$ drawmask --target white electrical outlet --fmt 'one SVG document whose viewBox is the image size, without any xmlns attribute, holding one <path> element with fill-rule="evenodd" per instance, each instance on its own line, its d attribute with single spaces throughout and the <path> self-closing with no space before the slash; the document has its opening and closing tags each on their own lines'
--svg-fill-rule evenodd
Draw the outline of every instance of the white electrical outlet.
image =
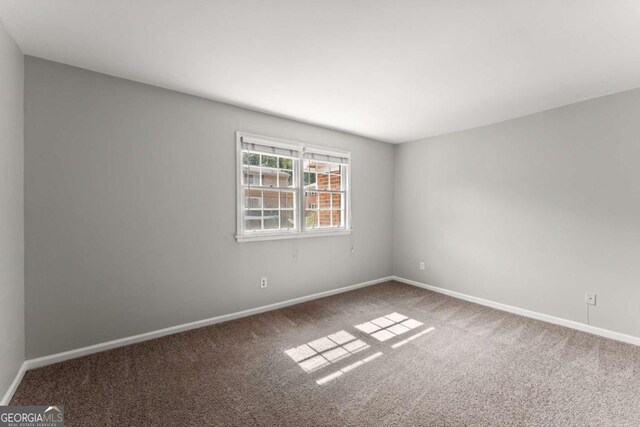
<svg viewBox="0 0 640 427">
<path fill-rule="evenodd" d="M 419 265 L 419 269 L 422 271 L 426 270 L 425 269 L 425 264 L 424 262 L 420 262 Z"/>
<path fill-rule="evenodd" d="M 585 303 L 589 305 L 596 305 L 596 296 L 598 296 L 594 293 L 586 293 L 585 296 Z"/>
<path fill-rule="evenodd" d="M 260 287 L 262 288 L 266 288 L 268 284 L 267 277 L 261 277 L 260 282 Z"/>
</svg>

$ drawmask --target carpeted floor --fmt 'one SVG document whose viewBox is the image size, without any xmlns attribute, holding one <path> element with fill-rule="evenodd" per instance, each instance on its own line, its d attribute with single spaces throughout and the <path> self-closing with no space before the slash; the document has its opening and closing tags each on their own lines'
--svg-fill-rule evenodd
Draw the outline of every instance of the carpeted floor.
<svg viewBox="0 0 640 427">
<path fill-rule="evenodd" d="M 390 282 L 279 310 L 116 349 L 27 372 L 10 404 L 65 404 L 67 426 L 205 426 L 457 426 L 461 425 L 612 426 L 640 426 L 640 348 L 480 306 L 400 283 Z"/>
</svg>

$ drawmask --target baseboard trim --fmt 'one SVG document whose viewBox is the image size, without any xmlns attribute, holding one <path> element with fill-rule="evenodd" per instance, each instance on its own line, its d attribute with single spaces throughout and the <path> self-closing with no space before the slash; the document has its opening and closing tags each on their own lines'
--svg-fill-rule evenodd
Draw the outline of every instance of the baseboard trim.
<svg viewBox="0 0 640 427">
<path fill-rule="evenodd" d="M 599 336 L 635 345 L 640 346 L 640 337 L 636 337 L 596 327 L 582 323 L 553 316 L 505 304 L 492 301 L 462 293 L 453 291 L 397 276 L 392 276 L 393 280 L 403 283 L 426 289 L 453 297 L 459 299 L 475 303 L 519 315 L 566 327 Z"/>
<path fill-rule="evenodd" d="M 23 377 L 27 369 L 26 362 L 23 362 L 20 367 L 13 381 L 0 402 L 0 406 L 4 406 L 9 404 Z"/>
<path fill-rule="evenodd" d="M 391 276 L 381 278 L 336 289 L 321 292 L 280 302 L 219 316 L 170 327 L 141 334 L 110 341 L 76 349 L 37 358 L 26 360 L 25 365 L 27 370 L 38 368 L 95 353 L 145 341 L 177 333 L 257 314 L 341 293 L 393 280 Z"/>
</svg>

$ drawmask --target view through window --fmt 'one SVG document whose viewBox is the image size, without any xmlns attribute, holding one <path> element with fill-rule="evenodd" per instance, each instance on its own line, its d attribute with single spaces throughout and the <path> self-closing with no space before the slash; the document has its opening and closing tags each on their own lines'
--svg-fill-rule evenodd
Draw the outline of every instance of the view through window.
<svg viewBox="0 0 640 427">
<path fill-rule="evenodd" d="M 344 215 L 345 208 L 344 204 L 346 190 L 344 186 L 343 173 L 345 166 L 338 164 L 308 160 L 304 160 L 305 224 L 307 228 L 325 228 L 330 227 L 343 228 L 345 220 Z"/>
<path fill-rule="evenodd" d="M 259 231 L 270 230 L 296 230 L 296 190 L 294 176 L 294 164 L 297 160 L 291 157 L 275 155 L 270 155 L 243 150 L 243 158 L 242 165 L 243 169 L 242 180 L 244 203 L 244 216 L 245 230 Z"/>
</svg>

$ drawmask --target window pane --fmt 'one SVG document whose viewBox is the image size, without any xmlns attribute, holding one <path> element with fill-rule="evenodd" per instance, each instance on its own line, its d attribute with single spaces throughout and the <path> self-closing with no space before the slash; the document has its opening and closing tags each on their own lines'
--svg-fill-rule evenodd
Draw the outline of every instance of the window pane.
<svg viewBox="0 0 640 427">
<path fill-rule="evenodd" d="M 318 194 L 316 193 L 305 193 L 306 195 L 306 209 L 317 209 L 318 207 Z"/>
<path fill-rule="evenodd" d="M 329 171 L 328 166 L 329 168 L 329 164 L 325 162 L 322 162 L 314 160 L 305 160 L 304 163 L 304 170 L 305 172 L 316 173 L 328 173 Z"/>
<path fill-rule="evenodd" d="M 277 182 L 278 170 L 269 168 L 262 168 L 261 171 L 262 182 L 261 185 L 268 187 L 277 187 Z"/>
<path fill-rule="evenodd" d="M 245 200 L 245 204 L 246 208 L 253 209 L 258 209 L 262 208 L 262 200 L 260 197 L 256 197 L 250 196 L 252 197 L 247 197 Z"/>
<path fill-rule="evenodd" d="M 280 211 L 281 230 L 282 229 L 294 229 L 295 227 L 295 222 L 294 217 L 295 219 L 294 211 L 290 210 L 291 211 Z"/>
<path fill-rule="evenodd" d="M 270 211 L 265 210 L 264 213 L 264 229 L 266 230 L 270 230 L 279 229 L 279 212 L 276 210 L 268 210 Z"/>
<path fill-rule="evenodd" d="M 260 209 L 262 206 L 262 202 L 261 191 L 259 190 L 244 188 L 243 191 L 243 195 L 245 203 L 245 209 Z"/>
<path fill-rule="evenodd" d="M 319 214 L 319 226 L 322 227 L 327 227 L 331 226 L 331 211 L 320 211 Z"/>
<path fill-rule="evenodd" d="M 259 220 L 246 220 L 245 223 L 245 229 L 254 231 L 257 230 L 261 230 L 261 221 Z"/>
<path fill-rule="evenodd" d="M 306 223 L 306 227 L 309 228 L 314 228 L 318 226 L 318 215 L 317 211 L 307 211 L 305 217 Z"/>
<path fill-rule="evenodd" d="M 332 208 L 335 209 L 342 209 L 342 195 L 340 194 L 332 194 Z"/>
<path fill-rule="evenodd" d="M 333 190 L 341 190 L 341 174 L 332 173 L 331 172 L 329 182 L 330 180 L 330 189 Z"/>
<path fill-rule="evenodd" d="M 290 188 L 294 186 L 293 171 L 289 170 L 278 169 L 278 186 L 282 188 Z"/>
<path fill-rule="evenodd" d="M 278 209 L 279 205 L 279 192 L 275 191 L 264 190 L 263 195 L 263 205 L 264 209 Z"/>
<path fill-rule="evenodd" d="M 290 192 L 286 191 L 288 192 L 281 192 L 280 195 L 280 207 L 281 209 L 288 208 L 294 208 L 295 206 L 295 194 L 294 192 Z"/>
<path fill-rule="evenodd" d="M 293 168 L 293 159 L 289 158 L 285 158 L 281 157 L 280 159 L 279 157 L 278 167 L 281 169 L 288 170 L 292 170 Z"/>
<path fill-rule="evenodd" d="M 344 227 L 344 225 L 342 219 L 342 211 L 340 210 L 333 210 L 332 213 L 332 225 L 335 227 Z"/>
<path fill-rule="evenodd" d="M 309 172 L 305 172 L 304 177 L 304 183 L 305 187 L 311 186 L 311 188 L 315 188 L 315 185 L 312 185 L 316 183 L 316 174 L 314 173 Z"/>
<path fill-rule="evenodd" d="M 276 156 L 262 155 L 261 164 L 261 165 L 266 167 L 277 168 L 278 166 L 278 161 Z"/>
<path fill-rule="evenodd" d="M 259 172 L 257 169 L 254 171 L 245 171 L 243 174 L 243 184 L 248 185 L 259 185 Z"/>
<path fill-rule="evenodd" d="M 262 206 L 262 190 L 248 189 L 243 189 L 243 194 L 245 198 L 245 209 L 260 209 Z"/>
<path fill-rule="evenodd" d="M 244 150 L 243 155 L 243 164 L 246 165 L 258 166 L 260 163 L 260 155 L 258 154 L 250 153 Z"/>
<path fill-rule="evenodd" d="M 262 216 L 262 211 L 258 210 L 245 210 L 245 230 L 261 230 L 262 228 L 261 222 Z"/>
<path fill-rule="evenodd" d="M 320 193 L 318 194 L 319 200 L 319 208 L 322 209 L 330 209 L 331 207 L 331 194 L 329 193 Z"/>
<path fill-rule="evenodd" d="M 317 173 L 317 189 L 325 190 L 329 190 L 330 189 L 329 182 L 329 174 L 327 173 L 319 173 L 321 172 Z"/>
<path fill-rule="evenodd" d="M 330 174 L 333 172 L 339 175 L 340 171 L 340 165 L 336 164 L 311 160 L 305 160 L 304 167 L 304 173 L 315 174 L 316 189 L 330 189 Z M 306 182 L 306 176 L 305 178 L 305 184 Z M 340 180 L 338 177 L 338 182 Z"/>
</svg>

